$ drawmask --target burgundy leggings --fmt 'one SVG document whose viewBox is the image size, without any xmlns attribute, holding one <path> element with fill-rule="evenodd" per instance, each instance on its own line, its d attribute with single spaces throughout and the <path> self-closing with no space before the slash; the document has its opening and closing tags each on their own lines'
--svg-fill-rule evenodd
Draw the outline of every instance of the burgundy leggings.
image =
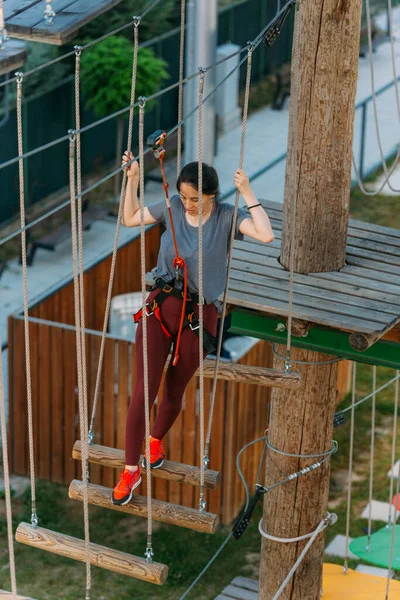
<svg viewBox="0 0 400 600">
<path fill-rule="evenodd" d="M 189 328 L 185 328 L 182 333 L 179 353 L 180 357 L 177 365 L 173 367 L 171 362 L 166 374 L 162 400 L 157 412 L 157 417 L 151 432 L 152 436 L 161 440 L 173 425 L 181 410 L 183 392 L 199 365 L 199 337 Z M 131 465 L 138 464 L 145 433 L 143 358 L 142 319 L 140 320 L 136 334 L 136 382 L 128 412 L 126 428 L 126 464 Z M 173 340 L 165 335 L 156 317 L 152 315 L 147 318 L 148 361 L 149 400 L 150 410 L 153 405 L 157 395 L 165 363 L 171 348 Z M 178 330 L 182 303 L 180 299 L 170 296 L 161 305 L 161 315 L 163 323 L 171 334 L 175 336 Z M 208 332 L 215 336 L 217 324 L 217 310 L 214 304 L 203 305 L 204 325 Z M 158 293 L 158 289 L 150 293 L 148 301 L 152 300 Z M 199 305 L 194 305 L 197 313 Z"/>
</svg>

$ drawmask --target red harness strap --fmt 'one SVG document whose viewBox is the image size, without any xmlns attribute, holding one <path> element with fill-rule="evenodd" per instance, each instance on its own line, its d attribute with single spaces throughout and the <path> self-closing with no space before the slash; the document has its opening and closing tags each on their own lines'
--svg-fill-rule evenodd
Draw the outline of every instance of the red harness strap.
<svg viewBox="0 0 400 600">
<path fill-rule="evenodd" d="M 173 220 L 169 195 L 168 191 L 169 185 L 165 174 L 164 161 L 165 151 L 163 147 L 163 143 L 167 136 L 164 131 L 153 148 L 156 157 L 159 161 L 163 183 L 163 187 L 165 194 L 165 198 L 168 211 L 172 237 L 174 246 L 175 254 L 173 265 L 176 270 L 183 269 L 184 273 L 183 284 L 183 300 L 180 321 L 175 348 L 174 357 L 172 363 L 175 367 L 179 360 L 179 352 L 181 336 L 186 312 L 187 282 L 187 267 L 183 258 L 179 256 Z"/>
<path fill-rule="evenodd" d="M 162 330 L 167 337 L 172 338 L 173 336 L 166 327 L 163 323 L 161 316 L 161 311 L 160 307 L 155 298 L 150 302 L 150 305 L 146 303 L 146 315 L 149 316 L 154 315 L 160 324 Z M 143 312 L 141 308 L 134 316 L 134 321 L 136 325 L 142 317 Z"/>
</svg>

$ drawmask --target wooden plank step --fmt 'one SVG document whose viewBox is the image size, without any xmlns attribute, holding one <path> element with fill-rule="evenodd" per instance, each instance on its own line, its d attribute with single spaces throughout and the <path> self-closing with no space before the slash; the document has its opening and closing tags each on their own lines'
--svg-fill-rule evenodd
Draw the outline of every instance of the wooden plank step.
<svg viewBox="0 0 400 600">
<path fill-rule="evenodd" d="M 247 589 L 241 587 L 237 587 L 231 584 L 226 587 L 222 592 L 222 598 L 226 597 L 230 599 L 237 600 L 258 600 L 258 592 L 251 591 Z"/>
<path fill-rule="evenodd" d="M 200 485 L 200 468 L 195 466 L 187 465 L 168 460 L 165 460 L 161 468 L 151 470 L 152 477 L 188 484 L 199 487 Z M 124 468 L 125 462 L 125 452 L 122 450 L 95 444 L 89 445 L 89 462 L 90 462 L 114 468 Z M 205 487 L 209 489 L 216 489 L 219 483 L 220 473 L 206 468 L 205 473 Z M 78 439 L 73 446 L 72 457 L 77 460 L 81 460 L 81 443 Z M 142 475 L 146 475 L 146 469 L 142 469 Z"/>
<path fill-rule="evenodd" d="M 158 585 L 162 585 L 166 580 L 168 573 L 168 566 L 155 562 L 148 564 L 144 558 L 134 556 L 96 544 L 90 542 L 90 560 L 92 565 Z M 85 541 L 40 527 L 33 528 L 29 523 L 20 523 L 16 532 L 16 540 L 21 543 L 82 562 L 86 561 Z"/>
<path fill-rule="evenodd" d="M 218 516 L 214 514 L 206 512 L 201 513 L 197 509 L 185 507 L 162 501 L 152 499 L 152 515 L 155 520 L 206 533 L 214 533 L 218 523 Z M 134 515 L 147 518 L 147 498 L 144 496 L 134 495 L 129 503 L 124 506 L 113 505 L 111 501 L 111 489 L 103 486 L 92 484 L 88 484 L 88 501 L 91 504 Z M 70 485 L 69 490 L 69 498 L 77 500 L 83 501 L 83 482 L 78 480 L 73 480 Z"/>
<path fill-rule="evenodd" d="M 235 587 L 240 587 L 256 592 L 260 591 L 259 590 L 259 585 L 258 581 L 245 577 L 241 576 L 237 576 L 231 583 L 231 584 L 237 586 Z"/>
<path fill-rule="evenodd" d="M 299 373 L 293 372 L 287 374 L 282 371 L 258 366 L 251 366 L 247 365 L 221 362 L 218 371 L 218 379 L 237 382 L 238 383 L 245 383 L 269 387 L 288 388 L 296 388 L 300 386 L 301 380 Z M 204 362 L 204 377 L 214 379 L 215 361 L 207 358 Z M 196 371 L 197 376 L 200 371 Z"/>
</svg>

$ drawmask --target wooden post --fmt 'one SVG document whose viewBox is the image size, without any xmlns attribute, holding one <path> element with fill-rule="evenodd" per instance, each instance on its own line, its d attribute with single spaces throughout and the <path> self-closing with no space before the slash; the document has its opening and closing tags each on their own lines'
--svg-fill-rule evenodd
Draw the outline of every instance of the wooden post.
<svg viewBox="0 0 400 600">
<path fill-rule="evenodd" d="M 361 13 L 361 0 L 350 2 L 343 0 L 306 0 L 300 7 L 297 17 L 299 62 L 298 91 L 292 90 L 281 255 L 281 263 L 289 269 L 290 234 L 289 221 L 293 177 L 292 170 L 295 166 L 294 127 L 297 127 L 297 211 L 295 223 L 294 271 L 304 273 L 337 270 L 344 265 L 349 207 L 352 145 Z M 318 454 L 331 449 L 336 396 L 337 363 L 321 365 L 295 365 L 303 380 L 299 390 L 272 390 L 269 440 L 277 449 L 296 454 Z M 264 497 L 263 527 L 268 533 L 277 537 L 290 538 L 313 532 L 325 515 L 328 499 L 330 465 L 328 461 L 318 469 L 278 488 Z M 272 600 L 307 542 L 285 543 L 262 539 L 259 599 Z M 280 597 L 281 600 L 319 600 L 321 588 L 324 536 L 320 534 Z M 279 481 L 287 475 L 313 463 L 316 459 L 291 458 L 269 451 L 266 464 L 266 486 Z M 320 361 L 334 358 L 311 351 L 292 348 L 291 358 L 306 361 Z M 282 368 L 282 361 L 274 358 L 274 368 Z"/>
</svg>

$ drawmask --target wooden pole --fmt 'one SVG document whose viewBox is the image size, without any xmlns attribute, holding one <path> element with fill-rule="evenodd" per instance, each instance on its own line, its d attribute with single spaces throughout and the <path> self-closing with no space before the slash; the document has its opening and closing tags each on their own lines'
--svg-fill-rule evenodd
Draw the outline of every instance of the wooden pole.
<svg viewBox="0 0 400 600">
<path fill-rule="evenodd" d="M 298 41 L 299 73 L 293 79 L 298 82 L 298 90 L 292 90 L 281 253 L 281 263 L 289 269 L 290 236 L 289 221 L 295 159 L 294 141 L 297 133 L 297 179 L 294 257 L 294 272 L 306 273 L 336 270 L 344 265 L 349 211 L 351 160 L 361 14 L 361 0 L 350 2 L 343 0 L 306 0 L 300 6 L 297 17 Z M 299 390 L 272 390 L 269 436 L 271 442 L 277 449 L 296 454 L 316 454 L 328 451 L 332 443 L 338 364 L 333 363 L 322 365 L 295 365 L 303 380 Z M 292 538 L 314 531 L 327 511 L 330 465 L 328 461 L 318 469 L 276 489 L 264 497 L 263 527 L 268 534 L 283 538 Z M 262 538 L 259 600 L 272 600 L 307 542 L 283 543 Z M 320 533 L 279 600 L 319 600 L 321 593 L 324 535 Z M 279 481 L 317 460 L 292 458 L 269 451 L 266 463 L 266 486 Z M 311 351 L 292 348 L 291 358 L 306 361 L 320 361 L 334 358 Z M 282 368 L 282 361 L 274 358 L 274 368 Z"/>
</svg>

